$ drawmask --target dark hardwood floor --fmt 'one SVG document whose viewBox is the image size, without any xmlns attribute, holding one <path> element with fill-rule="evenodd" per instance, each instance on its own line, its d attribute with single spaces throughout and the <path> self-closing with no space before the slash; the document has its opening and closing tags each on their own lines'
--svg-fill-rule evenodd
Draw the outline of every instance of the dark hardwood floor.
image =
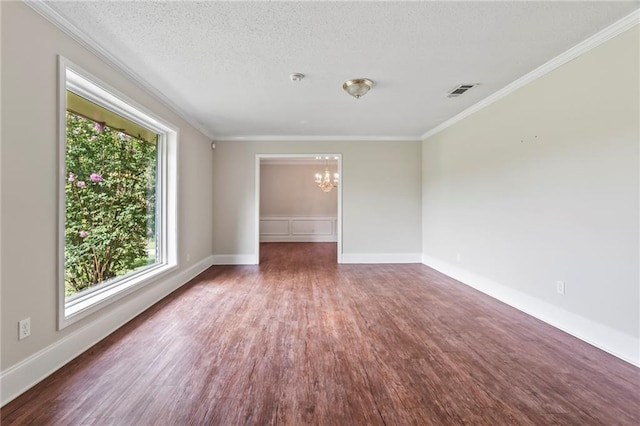
<svg viewBox="0 0 640 426">
<path fill-rule="evenodd" d="M 336 265 L 336 244 L 263 244 L 261 266 L 215 266 L 129 323 L 1 410 L 2 424 L 173 425 L 265 425 L 269 424 L 374 425 L 640 425 L 640 370 L 422 265 Z"/>
</svg>

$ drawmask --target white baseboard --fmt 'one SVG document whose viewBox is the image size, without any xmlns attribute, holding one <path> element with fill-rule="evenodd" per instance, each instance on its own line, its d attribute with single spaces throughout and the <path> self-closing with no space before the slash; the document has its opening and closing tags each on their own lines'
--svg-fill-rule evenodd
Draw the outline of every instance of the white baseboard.
<svg viewBox="0 0 640 426">
<path fill-rule="evenodd" d="M 297 236 L 293 235 L 287 236 L 270 236 L 260 235 L 260 243 L 267 242 L 337 242 L 337 237 L 334 235 L 317 235 Z"/>
<path fill-rule="evenodd" d="M 212 263 L 214 265 L 254 265 L 258 263 L 254 254 L 225 254 L 223 255 L 213 255 L 212 258 L 213 258 Z"/>
<path fill-rule="evenodd" d="M 3 406 L 23 393 L 132 319 L 169 294 L 180 287 L 205 270 L 213 264 L 213 256 L 209 256 L 183 271 L 165 280 L 146 287 L 147 291 L 137 296 L 133 294 L 131 298 L 121 303 L 108 315 L 101 317 L 81 328 L 77 329 L 60 340 L 32 355 L 24 360 L 0 373 L 1 406 Z"/>
<path fill-rule="evenodd" d="M 421 253 L 342 253 L 342 264 L 363 264 L 406 263 L 421 263 L 422 257 Z"/>
<path fill-rule="evenodd" d="M 468 271 L 444 261 L 424 255 L 422 263 L 440 272 L 511 306 L 571 335 L 636 366 L 640 367 L 640 338 L 619 331 L 554 305 Z"/>
</svg>

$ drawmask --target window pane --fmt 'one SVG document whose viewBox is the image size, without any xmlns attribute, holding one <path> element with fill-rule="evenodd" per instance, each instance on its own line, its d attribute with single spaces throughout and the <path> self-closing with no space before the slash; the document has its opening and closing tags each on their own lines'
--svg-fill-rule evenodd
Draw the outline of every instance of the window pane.
<svg viewBox="0 0 640 426">
<path fill-rule="evenodd" d="M 157 192 L 158 138 L 151 142 L 130 135 L 121 130 L 86 118 L 90 114 L 76 113 L 67 110 L 66 116 L 65 181 L 65 242 L 64 259 L 65 293 L 67 298 L 110 284 L 114 278 L 137 272 L 161 261 L 158 250 L 157 215 Z"/>
</svg>

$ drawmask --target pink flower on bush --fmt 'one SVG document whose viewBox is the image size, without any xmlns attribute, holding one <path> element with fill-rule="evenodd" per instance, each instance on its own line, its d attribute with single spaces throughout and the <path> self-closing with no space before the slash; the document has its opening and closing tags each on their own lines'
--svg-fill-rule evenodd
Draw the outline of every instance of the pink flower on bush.
<svg viewBox="0 0 640 426">
<path fill-rule="evenodd" d="M 78 181 L 76 185 L 80 188 L 84 188 L 86 185 L 84 181 Z"/>
<path fill-rule="evenodd" d="M 68 177 L 68 181 L 71 182 L 75 181 L 75 174 L 71 172 L 70 172 Z"/>
<path fill-rule="evenodd" d="M 103 131 L 104 125 L 100 123 L 96 122 L 94 126 L 94 130 L 99 133 Z"/>
<path fill-rule="evenodd" d="M 97 173 L 92 173 L 90 176 L 90 180 L 93 182 L 99 182 L 103 181 L 103 179 L 101 175 Z"/>
<path fill-rule="evenodd" d="M 84 230 L 82 230 L 79 232 L 79 236 L 82 238 L 86 238 L 88 236 L 88 232 Z"/>
</svg>

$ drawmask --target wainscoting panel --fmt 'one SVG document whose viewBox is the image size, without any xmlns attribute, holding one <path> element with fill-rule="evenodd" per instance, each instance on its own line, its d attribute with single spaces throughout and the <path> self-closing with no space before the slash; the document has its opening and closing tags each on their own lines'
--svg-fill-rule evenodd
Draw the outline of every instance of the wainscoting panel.
<svg viewBox="0 0 640 426">
<path fill-rule="evenodd" d="M 293 219 L 291 222 L 291 235 L 333 235 L 333 219 Z"/>
<path fill-rule="evenodd" d="M 337 241 L 337 217 L 283 216 L 260 217 L 260 242 L 333 242 Z"/>
<path fill-rule="evenodd" d="M 286 236 L 290 235 L 290 221 L 287 219 L 260 219 L 260 236 Z"/>
</svg>

